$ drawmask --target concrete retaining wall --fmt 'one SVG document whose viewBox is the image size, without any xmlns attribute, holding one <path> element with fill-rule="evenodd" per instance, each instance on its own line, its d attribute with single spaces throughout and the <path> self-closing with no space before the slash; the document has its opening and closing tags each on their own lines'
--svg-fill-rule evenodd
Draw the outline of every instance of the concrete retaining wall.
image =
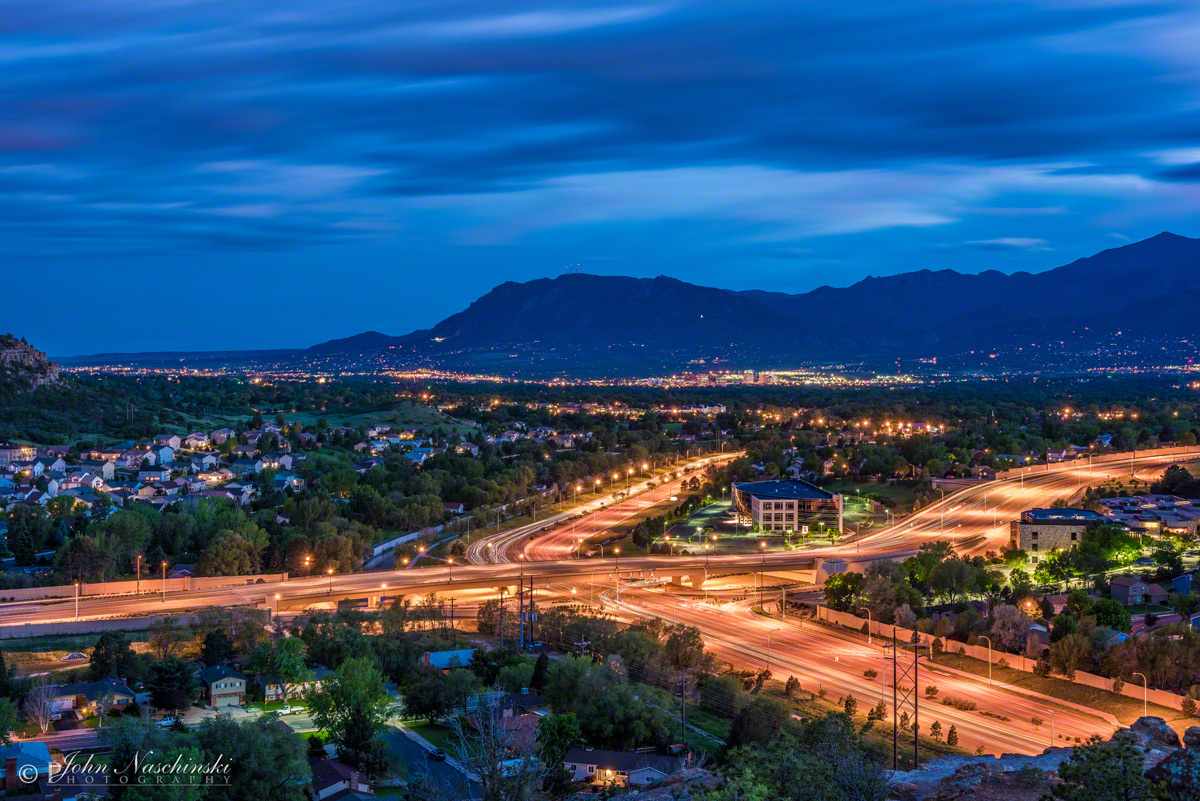
<svg viewBox="0 0 1200 801">
<path fill-rule="evenodd" d="M 276 583 L 288 580 L 288 573 L 242 576 L 170 578 L 165 581 L 167 592 L 209 589 L 258 583 L 260 579 L 265 583 Z M 73 598 L 77 590 L 73 584 L 0 591 L 0 596 L 17 601 L 38 600 L 52 598 Z M 137 591 L 138 581 L 120 581 L 116 582 L 84 583 L 79 586 L 80 597 L 91 596 L 133 594 Z M 162 579 L 146 578 L 139 583 L 142 594 L 160 592 L 164 588 Z"/>
<path fill-rule="evenodd" d="M 1136 700 L 1143 700 L 1144 691 L 1146 700 L 1180 711 L 1183 696 L 1160 690 L 1150 690 L 1146 693 L 1142 686 L 1127 682 L 1121 690 L 1121 694 Z M 870 628 L 873 635 L 884 638 L 894 638 L 903 642 L 912 642 L 914 632 L 921 643 L 928 644 L 937 638 L 933 635 L 872 621 Z M 860 631 L 869 620 L 855 615 L 817 606 L 817 619 L 839 624 Z M 947 652 L 958 653 L 961 648 L 965 656 L 987 662 L 990 654 L 986 645 L 971 645 L 942 638 Z M 996 663 L 1002 658 L 1006 660 L 1008 667 L 1026 672 L 1033 672 L 1035 661 L 1024 656 L 992 650 L 991 655 L 992 662 Z M 1106 691 L 1113 692 L 1113 679 L 1081 671 L 1077 671 L 1073 682 Z"/>
</svg>

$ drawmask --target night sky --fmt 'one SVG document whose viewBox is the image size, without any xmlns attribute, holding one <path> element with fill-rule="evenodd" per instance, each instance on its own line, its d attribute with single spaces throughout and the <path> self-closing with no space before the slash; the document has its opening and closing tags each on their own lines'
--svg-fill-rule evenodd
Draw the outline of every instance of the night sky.
<svg viewBox="0 0 1200 801">
<path fill-rule="evenodd" d="M 1041 270 L 1165 230 L 1200 236 L 1200 10 L 1195 3 L 873 0 L 846 2 L 511 2 L 83 0 L 0 0 L 0 327 L 57 356 L 104 351 L 294 347 L 372 329 L 398 334 L 433 324 L 503 281 L 556 276 L 571 264 L 593 273 L 675 277 L 704 285 L 799 292 L 912 269 Z"/>
</svg>

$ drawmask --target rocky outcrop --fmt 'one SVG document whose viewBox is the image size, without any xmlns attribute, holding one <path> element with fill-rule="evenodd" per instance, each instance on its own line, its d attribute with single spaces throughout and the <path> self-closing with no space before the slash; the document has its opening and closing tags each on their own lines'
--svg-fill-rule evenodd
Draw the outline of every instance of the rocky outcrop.
<svg viewBox="0 0 1200 801">
<path fill-rule="evenodd" d="M 1067 747 L 1053 747 L 1036 756 L 1006 754 L 1000 757 L 951 756 L 932 760 L 919 770 L 892 773 L 892 797 L 901 801 L 1036 801 L 1043 797 L 1049 787 L 1058 781 L 1058 769 L 1070 757 L 1075 749 Z M 1181 744 L 1179 735 L 1160 717 L 1141 717 L 1128 728 L 1120 730 L 1142 750 L 1148 778 L 1174 798 L 1200 798 L 1196 791 L 1200 786 L 1200 727 L 1187 728 Z"/>
<path fill-rule="evenodd" d="M 47 360 L 45 353 L 33 348 L 23 339 L 6 334 L 0 336 L 0 384 L 12 385 L 19 391 L 32 391 L 43 386 L 54 386 L 61 382 L 58 364 Z"/>
</svg>

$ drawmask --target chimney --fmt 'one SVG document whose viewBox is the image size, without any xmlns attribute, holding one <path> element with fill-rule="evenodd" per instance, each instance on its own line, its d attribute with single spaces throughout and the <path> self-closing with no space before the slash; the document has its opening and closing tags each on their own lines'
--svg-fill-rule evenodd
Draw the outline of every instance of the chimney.
<svg viewBox="0 0 1200 801">
<path fill-rule="evenodd" d="M 5 771 L 4 780 L 0 788 L 5 790 L 17 788 L 19 781 L 17 777 L 17 760 L 15 756 L 6 758 L 5 763 Z"/>
</svg>

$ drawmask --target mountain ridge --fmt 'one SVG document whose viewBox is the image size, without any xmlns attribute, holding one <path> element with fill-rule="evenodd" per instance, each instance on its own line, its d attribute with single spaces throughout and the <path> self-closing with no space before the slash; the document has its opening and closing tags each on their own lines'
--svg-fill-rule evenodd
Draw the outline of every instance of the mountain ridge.
<svg viewBox="0 0 1200 801">
<path fill-rule="evenodd" d="M 967 349 L 1080 328 L 1090 318 L 1098 328 L 1156 328 L 1134 311 L 1141 304 L 1170 307 L 1172 320 L 1187 321 L 1192 306 L 1200 313 L 1200 241 L 1165 231 L 1151 238 L 1100 252 L 1039 273 L 986 271 L 979 273 L 921 269 L 889 276 L 869 276 L 846 287 L 822 286 L 805 293 L 791 294 L 754 289 L 737 291 L 702 286 L 661 275 L 651 278 L 578 274 L 503 283 L 430 328 L 395 337 L 373 331 L 311 346 L 307 354 L 353 353 L 389 347 L 412 358 L 464 364 L 495 359 L 498 350 L 514 349 L 509 358 L 549 359 L 567 364 L 569 354 L 578 359 L 605 358 L 612 351 L 631 351 L 642 361 L 670 366 L 705 357 L 774 363 L 813 357 L 902 356 Z"/>
</svg>

